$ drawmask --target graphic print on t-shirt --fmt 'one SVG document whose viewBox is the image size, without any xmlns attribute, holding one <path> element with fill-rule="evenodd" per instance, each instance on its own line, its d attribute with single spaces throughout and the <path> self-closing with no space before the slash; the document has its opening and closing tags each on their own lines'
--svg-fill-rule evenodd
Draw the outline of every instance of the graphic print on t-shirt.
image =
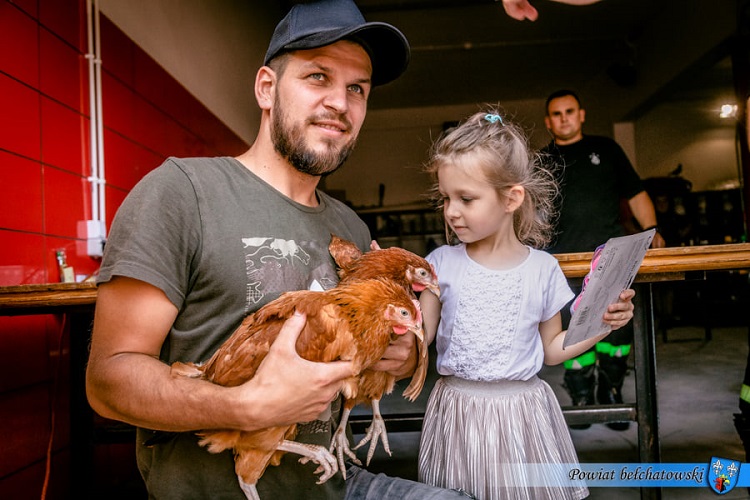
<svg viewBox="0 0 750 500">
<path fill-rule="evenodd" d="M 318 249 L 314 242 L 300 242 L 270 237 L 250 237 L 241 239 L 245 253 L 245 266 L 247 278 L 246 291 L 246 313 L 254 310 L 286 291 L 318 288 L 327 289 L 335 286 L 337 279 L 326 249 Z"/>
</svg>

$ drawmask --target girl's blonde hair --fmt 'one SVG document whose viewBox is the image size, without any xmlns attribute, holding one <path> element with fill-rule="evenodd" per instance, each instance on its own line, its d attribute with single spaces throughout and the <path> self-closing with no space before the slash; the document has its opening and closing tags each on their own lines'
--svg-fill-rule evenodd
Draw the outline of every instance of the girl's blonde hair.
<svg viewBox="0 0 750 500">
<path fill-rule="evenodd" d="M 536 248 L 545 248 L 552 238 L 552 225 L 555 214 L 555 200 L 559 192 L 557 184 L 552 174 L 540 165 L 539 155 L 530 149 L 526 135 L 522 129 L 501 116 L 497 107 L 489 106 L 484 110 L 473 114 L 456 127 L 446 131 L 432 146 L 425 171 L 431 175 L 434 183 L 430 194 L 441 210 L 442 202 L 438 190 L 437 172 L 440 166 L 449 165 L 468 170 L 478 169 L 501 196 L 506 196 L 509 188 L 517 185 L 524 188 L 525 194 L 522 204 L 514 213 L 514 230 L 519 241 Z M 446 221 L 446 234 L 450 231 Z"/>
</svg>

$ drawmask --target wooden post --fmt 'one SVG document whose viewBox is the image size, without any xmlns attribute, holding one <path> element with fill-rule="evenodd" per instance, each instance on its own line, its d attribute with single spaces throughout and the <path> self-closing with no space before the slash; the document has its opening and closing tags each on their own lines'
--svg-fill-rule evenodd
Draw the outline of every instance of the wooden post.
<svg viewBox="0 0 750 500">
<path fill-rule="evenodd" d="M 750 109 L 750 0 L 740 0 L 737 4 L 737 32 L 732 48 L 732 63 L 734 84 L 738 107 L 737 126 L 738 158 L 741 175 L 741 180 L 744 211 L 744 237 L 748 238 L 748 227 L 750 220 L 750 171 L 750 127 L 749 123 Z"/>
</svg>

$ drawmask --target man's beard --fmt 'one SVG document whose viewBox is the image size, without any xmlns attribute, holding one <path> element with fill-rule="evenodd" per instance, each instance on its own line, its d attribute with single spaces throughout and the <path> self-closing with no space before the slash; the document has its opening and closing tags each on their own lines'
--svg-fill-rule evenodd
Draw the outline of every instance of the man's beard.
<svg viewBox="0 0 750 500">
<path fill-rule="evenodd" d="M 321 176 L 331 174 L 342 166 L 354 148 L 356 141 L 351 141 L 338 149 L 334 149 L 333 145 L 324 152 L 317 152 L 308 148 L 302 128 L 298 126 L 287 126 L 285 113 L 277 100 L 275 107 L 276 112 L 272 121 L 271 137 L 275 150 L 293 166 L 299 172 L 315 176 Z"/>
</svg>

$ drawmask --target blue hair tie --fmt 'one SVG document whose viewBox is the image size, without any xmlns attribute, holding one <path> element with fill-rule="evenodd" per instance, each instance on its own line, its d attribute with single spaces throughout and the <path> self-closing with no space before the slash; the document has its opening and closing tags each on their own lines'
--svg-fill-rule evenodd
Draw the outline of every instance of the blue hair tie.
<svg viewBox="0 0 750 500">
<path fill-rule="evenodd" d="M 502 118 L 497 114 L 491 114 L 489 113 L 484 116 L 484 119 L 491 123 L 501 122 L 499 123 L 502 125 L 504 125 Z"/>
</svg>

